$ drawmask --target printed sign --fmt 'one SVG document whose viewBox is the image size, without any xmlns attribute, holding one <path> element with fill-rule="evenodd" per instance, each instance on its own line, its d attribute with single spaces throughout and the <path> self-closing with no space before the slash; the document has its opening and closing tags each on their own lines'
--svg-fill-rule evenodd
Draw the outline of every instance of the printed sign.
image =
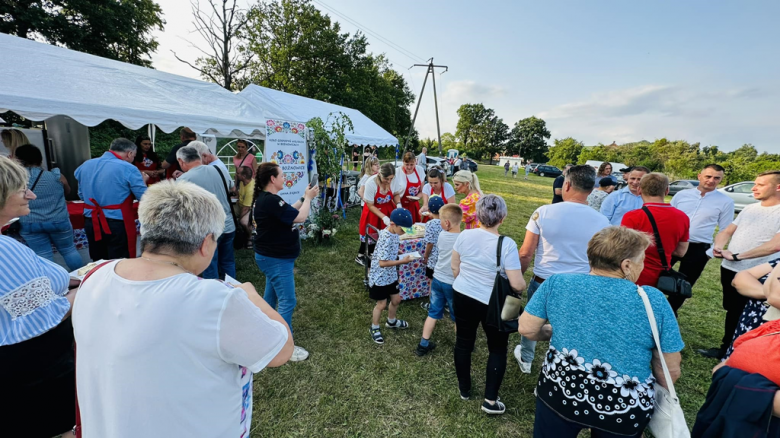
<svg viewBox="0 0 780 438">
<path fill-rule="evenodd" d="M 267 119 L 266 124 L 265 156 L 267 161 L 279 164 L 284 175 L 284 188 L 277 194 L 290 204 L 294 204 L 304 194 L 309 182 L 307 167 L 307 148 L 305 135 L 306 127 L 303 122 L 299 122 L 271 119 Z"/>
</svg>

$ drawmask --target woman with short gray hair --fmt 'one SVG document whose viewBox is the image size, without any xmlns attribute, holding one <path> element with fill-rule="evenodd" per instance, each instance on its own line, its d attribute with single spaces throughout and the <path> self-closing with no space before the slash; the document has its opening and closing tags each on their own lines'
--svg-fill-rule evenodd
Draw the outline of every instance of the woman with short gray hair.
<svg viewBox="0 0 780 438">
<path fill-rule="evenodd" d="M 550 346 L 543 363 L 536 391 L 537 396 L 534 429 L 534 438 L 576 438 L 582 429 L 591 428 L 593 437 L 608 438 L 622 436 L 641 437 L 654 409 L 655 385 L 667 386 L 645 307 L 635 283 L 643 269 L 645 251 L 652 241 L 648 235 L 628 228 L 611 226 L 596 233 L 588 243 L 587 254 L 590 267 L 590 274 L 554 274 L 544 281 L 531 298 L 519 320 L 519 334 L 535 341 L 550 341 Z M 680 376 L 680 352 L 684 346 L 674 313 L 662 292 L 652 287 L 643 286 L 657 323 L 663 357 L 674 381 Z"/>
<path fill-rule="evenodd" d="M 454 358 L 461 398 L 469 400 L 471 392 L 471 357 L 474 347 L 478 328 L 481 323 L 487 339 L 489 353 L 484 401 L 481 409 L 488 414 L 503 414 L 506 406 L 498 400 L 498 393 L 506 368 L 508 334 L 486 325 L 487 309 L 496 276 L 498 250 L 501 255 L 500 266 L 502 274 L 508 279 L 512 288 L 519 293 L 526 288 L 521 271 L 521 267 L 516 243 L 510 237 L 502 236 L 502 242 L 498 230 L 507 215 L 507 207 L 505 201 L 499 196 L 490 194 L 481 197 L 476 205 L 476 215 L 479 221 L 479 228 L 464 230 L 458 237 L 453 248 L 451 265 L 455 279 L 453 286 L 454 291 L 453 302 L 457 331 Z"/>
<path fill-rule="evenodd" d="M 251 418 L 252 375 L 267 367 L 277 367 L 287 362 L 293 351 L 293 339 L 287 324 L 258 294 L 249 282 L 237 286 L 197 277 L 210 263 L 225 222 L 225 212 L 215 196 L 192 183 L 165 181 L 154 185 L 147 190 L 139 205 L 142 253 L 140 258 L 116 260 L 94 268 L 82 284 L 73 310 L 74 332 L 78 347 L 77 386 L 84 436 L 104 437 L 159 436 L 221 436 L 248 434 Z"/>
</svg>

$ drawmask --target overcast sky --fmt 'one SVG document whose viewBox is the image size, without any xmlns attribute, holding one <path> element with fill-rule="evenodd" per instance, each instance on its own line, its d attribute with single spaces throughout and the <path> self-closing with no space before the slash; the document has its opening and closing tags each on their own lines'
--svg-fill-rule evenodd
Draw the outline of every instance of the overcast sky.
<svg viewBox="0 0 780 438">
<path fill-rule="evenodd" d="M 587 145 L 667 138 L 718 146 L 729 151 L 750 142 L 760 150 L 780 153 L 780 80 L 780 1 L 599 1 L 435 1 L 315 0 L 314 4 L 350 33 L 365 29 L 373 53 L 385 53 L 418 96 L 426 69 L 409 67 L 433 57 L 436 63 L 449 66 L 449 72 L 436 76 L 442 132 L 455 132 L 458 107 L 464 103 L 482 103 L 494 110 L 511 127 L 517 120 L 534 115 L 545 119 L 554 138 L 574 137 Z M 167 24 L 164 32 L 157 32 L 160 48 L 153 58 L 155 68 L 197 78 L 196 72 L 173 58 L 172 50 L 190 60 L 198 55 L 186 40 L 201 44 L 192 31 L 188 0 L 160 0 Z M 430 79 L 416 124 L 423 138 L 437 135 Z"/>
</svg>

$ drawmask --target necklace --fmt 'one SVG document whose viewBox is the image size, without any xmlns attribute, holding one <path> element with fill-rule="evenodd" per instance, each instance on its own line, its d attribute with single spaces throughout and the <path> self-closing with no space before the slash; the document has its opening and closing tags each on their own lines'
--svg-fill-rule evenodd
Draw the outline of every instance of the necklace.
<svg viewBox="0 0 780 438">
<path fill-rule="evenodd" d="M 156 260 L 141 256 L 140 258 L 151 262 L 158 263 L 168 264 L 174 266 L 175 266 L 185 271 L 189 272 L 188 270 L 179 264 L 175 262 L 162 260 Z"/>
</svg>

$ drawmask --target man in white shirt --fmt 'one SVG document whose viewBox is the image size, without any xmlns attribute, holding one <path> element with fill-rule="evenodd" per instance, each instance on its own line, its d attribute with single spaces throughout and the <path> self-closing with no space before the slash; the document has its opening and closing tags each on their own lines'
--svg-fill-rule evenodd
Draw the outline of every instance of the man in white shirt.
<svg viewBox="0 0 780 438">
<path fill-rule="evenodd" d="M 527 290 L 529 301 L 540 285 L 553 274 L 568 273 L 577 273 L 588 274 L 590 270 L 587 254 L 588 243 L 594 234 L 611 225 L 606 217 L 588 206 L 587 199 L 595 184 L 595 174 L 589 165 L 577 165 L 568 169 L 562 190 L 563 202 L 541 206 L 532 215 L 526 227 L 526 234 L 519 252 L 522 273 L 527 270 L 535 252 L 534 274 Z M 514 353 L 522 372 L 530 374 L 536 342 L 522 337 L 521 342 L 515 349 Z"/>
<path fill-rule="evenodd" d="M 724 194 L 716 190 L 724 175 L 724 168 L 716 164 L 711 164 L 704 167 L 698 175 L 699 186 L 695 188 L 681 191 L 676 194 L 671 201 L 672 206 L 684 212 L 690 218 L 689 241 L 688 250 L 682 258 L 673 257 L 672 265 L 680 261 L 679 271 L 685 275 L 692 286 L 696 283 L 710 258 L 706 253 L 711 246 L 716 225 L 721 230 L 725 230 L 734 220 L 734 201 Z M 675 314 L 686 299 L 678 296 L 669 296 L 669 301 Z"/>
<path fill-rule="evenodd" d="M 214 166 L 220 169 L 224 175 L 230 175 L 227 167 L 217 156 L 212 153 L 206 144 L 200 141 L 192 141 L 187 145 L 195 148 L 200 153 L 202 164 Z M 234 189 L 234 180 L 228 177 L 226 179 L 229 189 Z"/>
<path fill-rule="evenodd" d="M 418 155 L 416 164 L 423 167 L 423 168 L 427 169 L 427 148 L 423 146 L 421 154 Z"/>
<path fill-rule="evenodd" d="M 719 232 L 715 238 L 712 251 L 714 256 L 723 259 L 721 267 L 721 283 L 723 290 L 723 308 L 727 312 L 724 327 L 724 334 L 720 348 L 714 348 L 706 350 L 699 350 L 700 354 L 710 357 L 722 358 L 729 347 L 747 298 L 739 294 L 731 283 L 738 272 L 760 265 L 780 256 L 780 171 L 769 171 L 759 174 L 752 189 L 754 197 L 759 203 L 748 205 L 729 226 Z M 728 250 L 723 248 L 728 244 Z"/>
</svg>

